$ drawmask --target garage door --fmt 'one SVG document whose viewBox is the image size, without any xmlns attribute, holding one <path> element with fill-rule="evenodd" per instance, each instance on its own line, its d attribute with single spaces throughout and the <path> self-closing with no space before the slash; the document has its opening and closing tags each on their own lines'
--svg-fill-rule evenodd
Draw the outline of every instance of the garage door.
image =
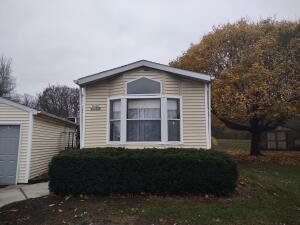
<svg viewBox="0 0 300 225">
<path fill-rule="evenodd" d="M 16 178 L 17 164 L 18 158 L 19 136 L 20 132 L 20 128 L 19 126 L 11 125 L 0 125 L 0 184 L 15 184 Z"/>
</svg>

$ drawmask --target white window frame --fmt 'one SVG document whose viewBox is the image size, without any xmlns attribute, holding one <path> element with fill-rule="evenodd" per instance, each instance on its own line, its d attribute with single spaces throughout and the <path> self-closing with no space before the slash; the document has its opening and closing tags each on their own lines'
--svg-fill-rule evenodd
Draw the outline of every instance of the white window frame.
<svg viewBox="0 0 300 225">
<path fill-rule="evenodd" d="M 182 105 L 183 105 L 181 96 L 167 95 L 129 95 L 125 96 L 121 96 L 109 97 L 107 100 L 107 140 L 107 144 L 115 144 L 117 145 L 130 144 L 143 145 L 141 144 L 149 145 L 153 145 L 166 144 L 170 145 L 179 144 L 183 144 L 183 114 Z M 141 142 L 137 141 L 135 142 L 131 141 L 127 141 L 127 99 L 161 99 L 161 141 L 157 141 Z M 167 98 L 174 99 L 179 99 L 180 105 L 180 141 L 168 141 L 168 123 L 167 102 Z M 121 118 L 120 137 L 120 141 L 110 141 L 110 111 L 111 103 L 110 105 L 111 100 L 118 100 L 119 98 L 121 101 Z"/>
</svg>

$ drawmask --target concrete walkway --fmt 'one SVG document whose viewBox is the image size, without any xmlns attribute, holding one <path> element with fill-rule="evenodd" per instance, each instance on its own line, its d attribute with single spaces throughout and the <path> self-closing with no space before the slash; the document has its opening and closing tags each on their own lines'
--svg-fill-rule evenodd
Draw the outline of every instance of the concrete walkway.
<svg viewBox="0 0 300 225">
<path fill-rule="evenodd" d="M 1 207 L 7 204 L 32 198 L 35 198 L 45 196 L 49 194 L 48 186 L 48 182 L 44 182 L 44 183 L 31 184 L 25 185 L 14 185 L 3 188 L 0 189 L 0 207 Z"/>
</svg>

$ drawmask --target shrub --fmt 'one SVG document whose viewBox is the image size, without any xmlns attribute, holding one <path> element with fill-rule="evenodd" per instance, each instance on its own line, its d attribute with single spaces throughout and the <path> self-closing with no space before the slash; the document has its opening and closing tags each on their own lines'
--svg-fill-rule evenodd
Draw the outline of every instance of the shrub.
<svg viewBox="0 0 300 225">
<path fill-rule="evenodd" d="M 234 191 L 238 175 L 236 163 L 227 155 L 220 152 L 191 149 L 138 149 L 132 150 L 120 148 L 100 148 L 96 149 L 88 149 L 62 153 L 54 157 L 49 165 L 49 190 L 57 194 L 63 194 L 96 193 L 100 194 L 121 193 L 137 193 L 170 194 L 203 193 L 218 195 L 227 195 Z"/>
</svg>

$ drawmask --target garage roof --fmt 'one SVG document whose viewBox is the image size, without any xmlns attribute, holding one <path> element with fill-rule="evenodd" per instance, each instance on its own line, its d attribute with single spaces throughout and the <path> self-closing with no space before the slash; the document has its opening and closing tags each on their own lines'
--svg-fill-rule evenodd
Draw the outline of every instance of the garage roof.
<svg viewBox="0 0 300 225">
<path fill-rule="evenodd" d="M 41 115 L 54 119 L 64 122 L 71 125 L 77 125 L 77 124 L 71 121 L 61 117 L 59 117 L 55 115 L 48 113 L 44 111 L 40 111 L 26 106 L 11 100 L 3 97 L 0 97 L 0 104 L 1 102 L 3 103 L 20 109 L 34 114 L 35 115 Z"/>
<path fill-rule="evenodd" d="M 145 67 L 159 70 L 171 73 L 175 75 L 201 80 L 206 82 L 210 82 L 212 78 L 211 77 L 210 75 L 190 71 L 176 68 L 161 64 L 145 60 L 141 60 L 129 64 L 112 69 L 104 71 L 91 75 L 80 78 L 74 81 L 77 85 L 82 85 L 96 81 L 112 76 L 125 72 L 142 67 Z"/>
</svg>

